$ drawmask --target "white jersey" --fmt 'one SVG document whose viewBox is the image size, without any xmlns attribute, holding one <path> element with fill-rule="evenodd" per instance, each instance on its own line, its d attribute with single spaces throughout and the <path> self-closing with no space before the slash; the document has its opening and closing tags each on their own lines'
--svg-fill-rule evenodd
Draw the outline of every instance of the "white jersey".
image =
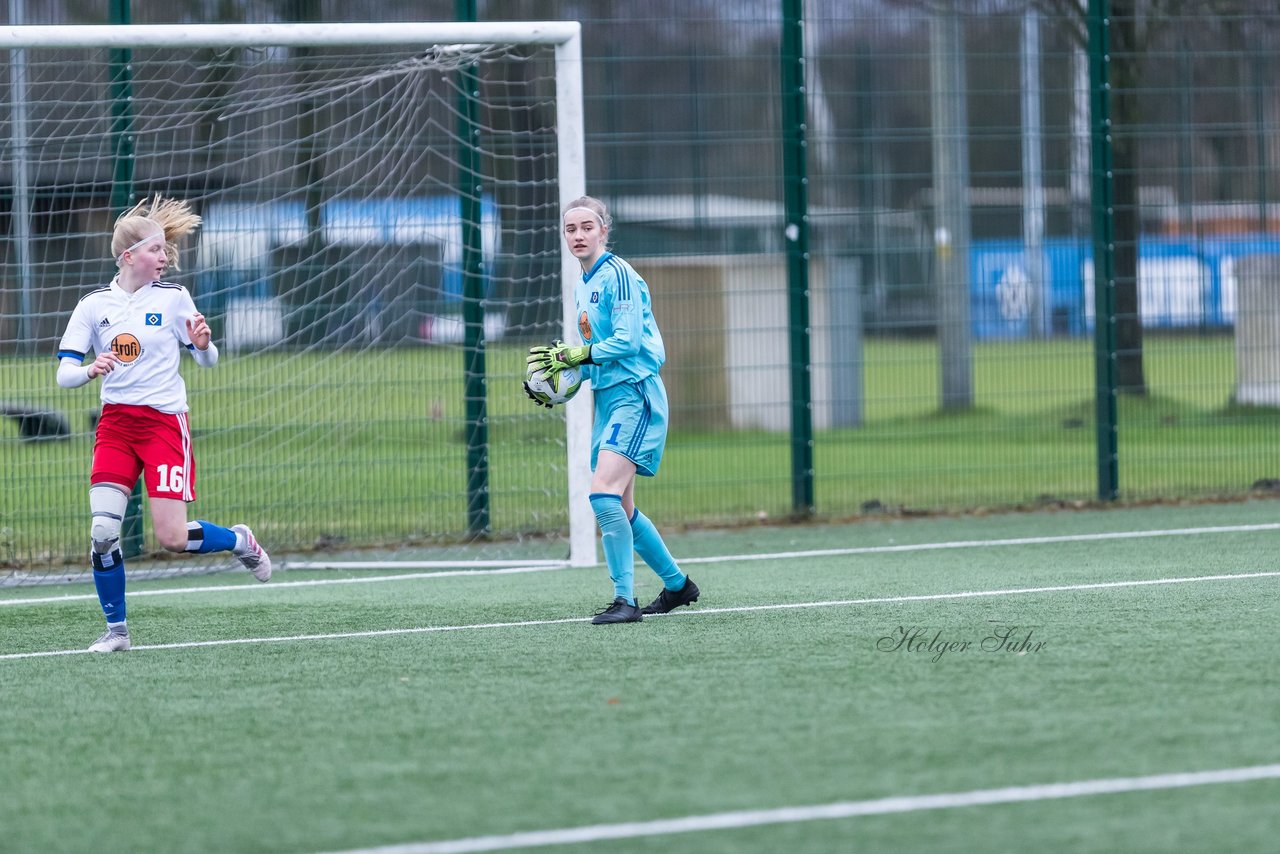
<svg viewBox="0 0 1280 854">
<path fill-rule="evenodd" d="M 165 413 L 182 413 L 188 410 L 185 384 L 178 370 L 182 348 L 192 348 L 185 322 L 197 313 L 193 300 L 183 285 L 155 281 L 129 295 L 114 278 L 111 283 L 84 296 L 74 309 L 58 348 L 58 358 L 73 358 L 82 361 L 91 350 L 98 354 L 111 349 L 120 360 L 112 371 L 101 378 L 101 399 L 103 403 L 148 406 Z"/>
</svg>

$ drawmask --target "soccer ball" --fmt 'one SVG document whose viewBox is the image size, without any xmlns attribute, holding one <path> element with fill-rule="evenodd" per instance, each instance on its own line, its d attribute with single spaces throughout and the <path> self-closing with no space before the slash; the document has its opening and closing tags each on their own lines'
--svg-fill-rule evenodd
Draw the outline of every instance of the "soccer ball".
<svg viewBox="0 0 1280 854">
<path fill-rule="evenodd" d="M 541 368 L 530 368 L 525 381 L 533 395 L 543 404 L 560 405 L 571 399 L 580 389 L 582 382 L 581 372 L 575 367 L 567 367 L 549 377 Z"/>
</svg>

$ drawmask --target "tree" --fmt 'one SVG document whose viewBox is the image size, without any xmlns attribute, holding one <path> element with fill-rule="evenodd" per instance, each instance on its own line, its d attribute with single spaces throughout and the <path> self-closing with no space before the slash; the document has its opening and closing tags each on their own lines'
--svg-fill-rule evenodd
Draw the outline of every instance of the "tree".
<svg viewBox="0 0 1280 854">
<path fill-rule="evenodd" d="M 1137 271 L 1141 223 L 1138 190 L 1139 136 L 1137 132 L 1145 120 L 1142 84 L 1147 74 L 1151 49 L 1172 28 L 1193 18 L 1198 26 L 1224 24 L 1227 29 L 1235 29 L 1234 21 L 1251 20 L 1261 21 L 1275 14 L 1274 3 L 1267 0 L 1110 0 L 1111 38 L 1113 149 L 1115 216 L 1115 256 L 1117 332 L 1117 390 L 1130 396 L 1147 394 L 1143 357 L 1143 339 Z M 1074 24 L 1074 33 L 1080 45 L 1087 48 L 1087 0 L 1029 0 L 1044 11 Z"/>
<path fill-rule="evenodd" d="M 1143 336 L 1138 281 L 1138 258 L 1141 227 L 1137 172 L 1139 139 L 1136 131 L 1142 121 L 1142 98 L 1139 90 L 1144 56 L 1157 27 L 1172 14 L 1168 6 L 1183 5 L 1183 0 L 1110 0 L 1111 105 L 1113 126 L 1112 143 L 1116 293 L 1116 382 L 1120 393 L 1141 396 L 1147 395 L 1143 357 Z M 1074 24 L 1073 30 L 1080 47 L 1088 49 L 1087 8 L 1089 0 L 1032 0 L 1033 4 L 1049 14 Z"/>
<path fill-rule="evenodd" d="M 1117 335 L 1117 383 L 1123 394 L 1146 395 L 1137 271 L 1140 224 L 1137 169 L 1138 137 L 1135 131 L 1140 125 L 1142 102 L 1137 85 L 1141 78 L 1144 50 L 1161 15 L 1167 16 L 1169 5 L 1183 5 L 1184 0 L 1110 0 L 1112 92 L 1114 211 Z M 932 11 L 957 8 L 970 15 L 1010 14 L 1034 7 L 1069 27 L 1076 42 L 1083 50 L 1088 48 L 1087 14 L 1089 0 L 898 0 L 905 4 Z"/>
<path fill-rule="evenodd" d="M 1152 49 L 1171 31 L 1193 20 L 1198 31 L 1207 28 L 1224 30 L 1227 41 L 1241 43 L 1240 22 L 1276 21 L 1274 0 L 1109 0 L 1112 136 L 1117 333 L 1117 385 L 1122 394 L 1147 395 L 1143 355 L 1143 334 L 1138 279 L 1138 254 L 1141 231 L 1141 211 L 1139 203 L 1139 161 L 1147 97 L 1142 88 L 1148 77 Z M 888 0 L 893 4 L 925 11 L 956 10 L 975 16 L 1019 13 L 1034 6 L 1066 28 L 1080 48 L 1088 50 L 1088 0 Z"/>
</svg>

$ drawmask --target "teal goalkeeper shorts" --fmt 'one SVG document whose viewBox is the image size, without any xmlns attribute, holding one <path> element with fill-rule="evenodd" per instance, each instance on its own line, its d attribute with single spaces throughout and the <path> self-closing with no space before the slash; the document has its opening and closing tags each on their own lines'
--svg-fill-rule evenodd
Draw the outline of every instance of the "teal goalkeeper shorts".
<svg viewBox="0 0 1280 854">
<path fill-rule="evenodd" d="M 626 382 L 608 388 L 592 391 L 595 410 L 592 441 L 591 469 L 595 471 L 600 450 L 612 451 L 631 459 L 636 465 L 638 475 L 650 477 L 655 476 L 659 468 L 667 436 L 668 402 L 663 382 L 656 374 L 642 381 Z"/>
</svg>

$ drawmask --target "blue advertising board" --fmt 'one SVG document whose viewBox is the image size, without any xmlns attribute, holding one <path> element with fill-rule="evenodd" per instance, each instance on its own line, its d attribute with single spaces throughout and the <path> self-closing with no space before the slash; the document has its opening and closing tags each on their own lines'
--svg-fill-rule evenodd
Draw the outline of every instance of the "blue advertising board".
<svg viewBox="0 0 1280 854">
<path fill-rule="evenodd" d="M 308 235 L 306 208 L 302 201 L 279 201 L 264 205 L 233 202 L 215 202 L 202 211 L 204 220 L 197 250 L 203 292 L 220 298 L 273 297 L 269 287 L 269 259 L 274 248 L 301 244 Z M 331 199 L 320 208 L 321 241 L 327 246 L 353 249 L 416 244 L 437 245 L 442 269 L 440 287 L 445 302 L 460 303 L 462 296 L 462 230 L 461 203 L 456 196 Z M 500 239 L 500 215 L 494 198 L 488 194 L 482 196 L 480 231 L 485 272 L 492 270 Z M 486 293 L 493 282 L 485 283 Z"/>
<path fill-rule="evenodd" d="M 1138 276 L 1142 323 L 1145 328 L 1226 328 L 1234 325 L 1236 305 L 1236 264 L 1241 257 L 1257 254 L 1280 254 L 1280 240 L 1273 236 L 1243 236 L 1195 241 L 1156 237 L 1143 238 L 1139 253 Z M 1034 328 L 1032 313 L 1037 304 L 1027 257 L 1020 240 L 974 240 L 971 255 L 971 314 L 974 336 L 979 339 L 1004 339 L 1028 337 Z M 1057 238 L 1045 241 L 1043 252 L 1048 298 L 1042 302 L 1041 328 L 1058 335 L 1086 335 L 1093 330 L 1094 305 L 1092 248 L 1089 241 Z"/>
</svg>

